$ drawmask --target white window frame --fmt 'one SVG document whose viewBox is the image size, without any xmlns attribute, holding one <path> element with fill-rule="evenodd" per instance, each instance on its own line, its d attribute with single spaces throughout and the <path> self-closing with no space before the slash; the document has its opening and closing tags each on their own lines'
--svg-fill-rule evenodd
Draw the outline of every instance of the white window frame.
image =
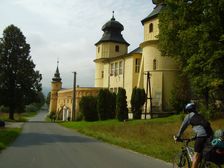
<svg viewBox="0 0 224 168">
<path fill-rule="evenodd" d="M 122 75 L 123 73 L 123 62 L 121 61 L 119 61 L 119 75 Z"/>
<path fill-rule="evenodd" d="M 140 72 L 140 68 L 141 60 L 140 58 L 136 58 L 135 61 L 135 73 L 139 73 Z"/>
</svg>

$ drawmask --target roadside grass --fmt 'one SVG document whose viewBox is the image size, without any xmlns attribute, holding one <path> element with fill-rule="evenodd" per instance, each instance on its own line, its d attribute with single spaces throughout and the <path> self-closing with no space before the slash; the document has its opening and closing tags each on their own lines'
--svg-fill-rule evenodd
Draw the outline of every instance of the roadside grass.
<svg viewBox="0 0 224 168">
<path fill-rule="evenodd" d="M 9 118 L 9 114 L 7 113 L 0 113 L 0 120 L 11 122 L 25 122 L 27 121 L 29 117 L 35 116 L 37 113 L 38 112 L 28 112 L 24 113 L 15 113 L 14 115 L 14 119 L 16 120 L 10 120 Z"/>
<path fill-rule="evenodd" d="M 66 127 L 74 129 L 81 133 L 94 137 L 100 140 L 120 146 L 141 153 L 169 162 L 172 162 L 173 157 L 181 148 L 181 143 L 174 144 L 173 137 L 177 132 L 182 121 L 183 116 L 179 115 L 174 115 L 169 117 L 163 118 L 159 118 L 148 120 L 132 120 L 125 122 L 119 122 L 116 120 L 111 120 L 92 122 L 78 121 L 80 122 L 61 122 L 60 124 Z M 224 119 L 219 119 L 211 122 L 214 129 L 222 128 L 223 126 Z M 188 128 L 184 136 L 189 137 L 193 136 L 191 128 Z"/>
<path fill-rule="evenodd" d="M 6 148 L 7 146 L 13 142 L 20 133 L 21 132 L 21 128 L 0 128 L 0 151 Z"/>
<path fill-rule="evenodd" d="M 11 128 L 5 127 L 7 128 L 0 128 L 0 151 L 4 149 L 9 145 L 18 137 L 21 132 L 22 128 Z M 38 113 L 36 112 L 30 112 L 26 113 L 20 113 L 22 114 L 15 113 L 14 116 L 15 120 L 10 120 L 8 115 L 10 115 L 7 113 L 0 113 L 0 120 L 1 120 L 9 122 L 25 122 L 27 121 L 29 117 L 35 116 Z"/>
</svg>

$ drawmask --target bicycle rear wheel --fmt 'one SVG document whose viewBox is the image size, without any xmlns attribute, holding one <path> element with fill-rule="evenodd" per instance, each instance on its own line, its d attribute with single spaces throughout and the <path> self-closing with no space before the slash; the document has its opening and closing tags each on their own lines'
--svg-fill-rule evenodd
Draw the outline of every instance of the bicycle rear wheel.
<svg viewBox="0 0 224 168">
<path fill-rule="evenodd" d="M 174 157 L 173 162 L 173 168 L 191 168 L 191 163 L 187 155 L 185 154 L 187 153 L 180 152 L 182 153 L 179 153 Z"/>
<path fill-rule="evenodd" d="M 202 161 L 199 167 L 200 168 L 222 168 L 222 166 L 220 165 L 218 165 L 212 162 L 206 161 Z"/>
</svg>

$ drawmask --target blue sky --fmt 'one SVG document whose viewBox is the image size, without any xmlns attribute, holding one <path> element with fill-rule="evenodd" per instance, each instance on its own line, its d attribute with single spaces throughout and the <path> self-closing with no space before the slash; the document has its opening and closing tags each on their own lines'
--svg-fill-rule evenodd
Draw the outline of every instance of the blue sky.
<svg viewBox="0 0 224 168">
<path fill-rule="evenodd" d="M 95 58 L 95 44 L 101 37 L 103 33 L 101 29 L 104 24 L 112 18 L 112 11 L 115 11 L 115 19 L 121 23 L 124 27 L 123 36 L 128 43 L 130 43 L 129 52 L 138 47 L 143 40 L 143 27 L 140 21 L 144 18 L 151 12 L 154 6 L 150 0 L 65 0 L 0 0 L 0 37 L 2 37 L 2 32 L 8 25 L 13 24 L 21 29 L 21 30 L 26 37 L 27 43 L 31 44 L 31 55 L 36 66 L 36 69 L 39 70 L 43 77 L 42 83 L 44 88 L 50 88 L 50 83 L 56 69 L 57 63 L 57 59 L 59 59 L 59 69 L 62 77 L 63 87 L 67 88 L 72 87 L 73 76 L 72 72 L 77 71 L 77 85 L 85 87 L 90 87 L 94 86 L 95 65 L 93 61 Z"/>
</svg>

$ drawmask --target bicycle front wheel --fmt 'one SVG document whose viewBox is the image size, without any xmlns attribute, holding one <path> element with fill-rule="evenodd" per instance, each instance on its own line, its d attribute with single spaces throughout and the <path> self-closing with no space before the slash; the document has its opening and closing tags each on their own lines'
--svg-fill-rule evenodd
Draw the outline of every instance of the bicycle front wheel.
<svg viewBox="0 0 224 168">
<path fill-rule="evenodd" d="M 188 154 L 186 154 L 182 152 L 180 153 L 179 153 L 174 157 L 173 162 L 173 168 L 191 168 L 191 163 L 187 155 Z"/>
</svg>

